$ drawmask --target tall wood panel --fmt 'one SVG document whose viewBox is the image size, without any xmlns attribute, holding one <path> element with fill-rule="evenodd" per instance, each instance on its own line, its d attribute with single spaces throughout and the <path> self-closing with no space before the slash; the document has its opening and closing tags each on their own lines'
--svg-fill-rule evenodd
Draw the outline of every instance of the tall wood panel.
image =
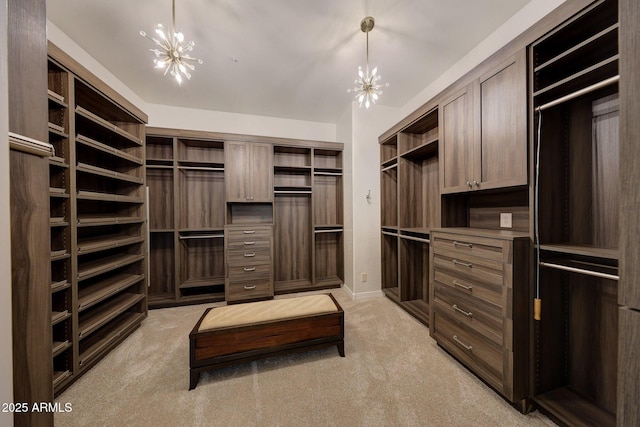
<svg viewBox="0 0 640 427">
<path fill-rule="evenodd" d="M 10 137 L 10 199 L 12 266 L 13 390 L 13 402 L 25 402 L 30 406 L 38 402 L 49 402 L 53 400 L 51 354 L 51 320 L 50 267 L 46 261 L 50 256 L 48 160 L 51 151 L 47 149 L 47 105 L 42 96 L 47 90 L 47 73 L 46 6 L 44 0 L 10 0 L 7 4 L 7 35 L 9 130 L 14 135 Z M 28 412 L 14 413 L 14 425 L 19 426 L 53 426 L 53 413 Z"/>
<path fill-rule="evenodd" d="M 637 368 L 640 364 L 640 357 L 637 350 L 640 346 L 640 246 L 637 239 L 640 234 L 640 225 L 637 219 L 637 213 L 640 208 L 640 197 L 635 184 L 640 177 L 640 120 L 640 105 L 637 100 L 640 95 L 640 57 L 637 53 L 640 49 L 640 3 L 633 0 L 619 0 L 620 35 L 620 199 L 620 278 L 618 294 L 618 301 L 621 306 L 619 316 L 618 349 L 618 404 L 617 408 L 618 426 L 640 425 L 640 372 Z"/>
</svg>

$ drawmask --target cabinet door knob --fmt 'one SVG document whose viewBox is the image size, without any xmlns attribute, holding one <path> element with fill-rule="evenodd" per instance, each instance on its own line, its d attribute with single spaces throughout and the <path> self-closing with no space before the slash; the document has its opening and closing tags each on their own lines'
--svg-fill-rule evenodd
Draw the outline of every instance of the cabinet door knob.
<svg viewBox="0 0 640 427">
<path fill-rule="evenodd" d="M 253 200 L 255 198 L 252 196 L 251 195 L 250 200 Z"/>
<path fill-rule="evenodd" d="M 476 180 L 474 180 L 473 183 L 473 185 L 478 186 L 479 186 L 479 182 Z"/>
<path fill-rule="evenodd" d="M 466 184 L 468 187 L 472 187 L 472 185 L 470 181 L 466 181 Z"/>
</svg>

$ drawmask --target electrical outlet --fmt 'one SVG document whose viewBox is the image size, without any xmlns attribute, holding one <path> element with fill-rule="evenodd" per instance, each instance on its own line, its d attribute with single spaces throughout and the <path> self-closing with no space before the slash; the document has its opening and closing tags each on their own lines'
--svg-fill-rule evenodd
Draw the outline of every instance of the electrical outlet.
<svg viewBox="0 0 640 427">
<path fill-rule="evenodd" d="M 512 213 L 500 213 L 500 227 L 503 228 L 512 228 Z"/>
<path fill-rule="evenodd" d="M 367 273 L 361 273 L 361 282 L 366 282 L 367 280 Z"/>
</svg>

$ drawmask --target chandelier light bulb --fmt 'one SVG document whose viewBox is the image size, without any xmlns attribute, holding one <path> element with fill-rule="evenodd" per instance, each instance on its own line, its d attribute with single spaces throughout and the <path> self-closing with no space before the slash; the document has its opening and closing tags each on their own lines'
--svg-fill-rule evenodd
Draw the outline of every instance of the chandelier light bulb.
<svg viewBox="0 0 640 427">
<path fill-rule="evenodd" d="M 360 108 L 364 105 L 368 109 L 371 105 L 376 103 L 382 93 L 381 87 L 389 87 L 389 83 L 384 84 L 380 83 L 382 77 L 377 74 L 378 70 L 376 66 L 370 72 L 368 53 L 368 33 L 373 29 L 375 21 L 373 17 L 365 17 L 361 22 L 361 30 L 366 33 L 366 67 L 364 71 L 361 65 L 358 68 L 358 74 L 359 78 L 354 81 L 355 88 L 346 90 L 349 93 L 355 93 L 355 98 L 359 103 Z"/>
<path fill-rule="evenodd" d="M 156 49 L 148 49 L 156 55 L 154 62 L 154 68 L 165 69 L 164 76 L 169 72 L 181 86 L 184 77 L 190 81 L 191 75 L 186 69 L 193 71 L 195 68 L 191 62 L 204 63 L 201 59 L 192 57 L 187 53 L 193 50 L 195 44 L 192 40 L 184 44 L 184 34 L 175 30 L 175 0 L 172 3 L 172 31 L 166 30 L 162 24 L 158 24 L 155 31 L 159 39 L 149 36 L 145 31 L 140 31 L 140 35 L 152 41 L 156 45 Z"/>
</svg>

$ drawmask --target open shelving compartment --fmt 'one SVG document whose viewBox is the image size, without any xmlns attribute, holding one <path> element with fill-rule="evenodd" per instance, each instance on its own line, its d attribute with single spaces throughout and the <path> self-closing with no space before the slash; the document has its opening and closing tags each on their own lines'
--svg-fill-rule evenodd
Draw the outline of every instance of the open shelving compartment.
<svg viewBox="0 0 640 427">
<path fill-rule="evenodd" d="M 542 319 L 534 323 L 535 377 L 532 394 L 534 402 L 552 418 L 569 425 L 615 426 L 616 420 L 618 306 L 618 219 L 619 197 L 618 167 L 619 157 L 619 115 L 617 78 L 618 62 L 618 20 L 617 0 L 604 0 L 596 2 L 532 46 L 534 124 L 538 133 L 540 171 L 538 192 L 540 201 L 537 210 L 539 225 L 539 295 L 542 300 Z"/>
<path fill-rule="evenodd" d="M 274 201 L 273 205 L 274 225 L 273 231 L 274 245 L 274 253 L 280 255 L 273 260 L 274 292 L 278 294 L 295 292 L 311 289 L 313 280 L 312 271 L 313 243 L 312 188 L 311 148 L 306 148 L 274 146 Z"/>
<path fill-rule="evenodd" d="M 400 300 L 398 269 L 398 250 L 399 246 L 398 235 L 398 135 L 394 133 L 391 137 L 381 143 L 380 147 L 381 169 L 381 222 L 382 280 L 381 287 L 386 296 L 397 302 Z"/>
<path fill-rule="evenodd" d="M 438 111 L 437 106 L 397 133 L 398 164 L 397 169 L 397 201 L 394 203 L 385 199 L 385 204 L 389 203 L 391 207 L 397 206 L 398 236 L 398 262 L 399 302 L 407 311 L 427 326 L 429 322 L 429 246 L 430 229 L 440 227 L 440 199 L 438 145 Z M 383 179 L 393 179 L 383 167 Z M 391 185 L 385 191 L 393 193 Z M 385 207 L 385 214 L 390 215 L 387 211 L 390 207 Z"/>
<path fill-rule="evenodd" d="M 344 255 L 343 192 L 343 178 L 342 151 L 315 148 L 313 152 L 313 194 L 312 198 L 313 222 L 313 289 L 326 289 L 340 287 L 344 282 Z"/>
</svg>

